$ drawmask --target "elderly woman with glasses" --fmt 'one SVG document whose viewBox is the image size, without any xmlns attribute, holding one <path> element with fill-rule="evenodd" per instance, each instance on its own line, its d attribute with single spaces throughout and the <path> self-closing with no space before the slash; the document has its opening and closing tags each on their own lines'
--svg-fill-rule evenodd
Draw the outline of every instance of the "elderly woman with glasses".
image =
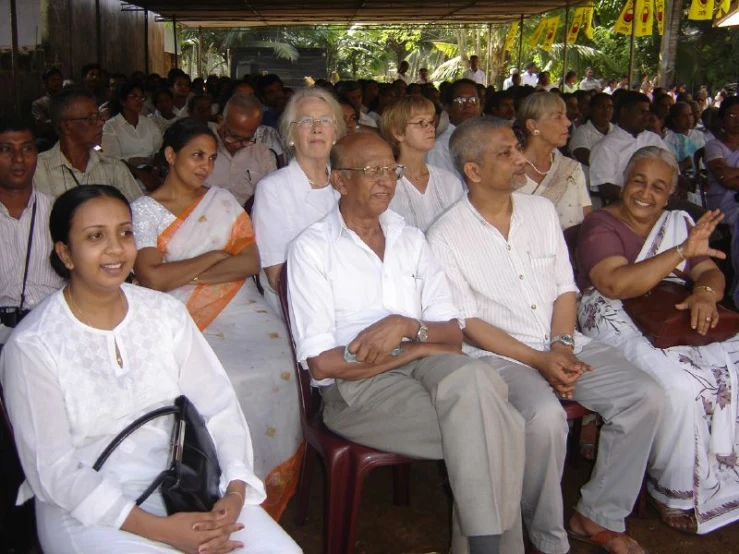
<svg viewBox="0 0 739 554">
<path fill-rule="evenodd" d="M 456 175 L 445 169 L 425 164 L 425 156 L 435 145 L 435 107 L 431 101 L 421 96 L 411 95 L 403 98 L 388 107 L 381 116 L 381 127 L 383 136 L 392 147 L 399 165 L 404 168 L 403 175 L 398 180 L 394 196 L 390 204 L 390 209 L 403 216 L 408 224 L 425 231 L 438 216 L 463 195 L 464 189 L 462 183 Z"/>
<path fill-rule="evenodd" d="M 346 127 L 341 106 L 331 93 L 321 88 L 305 88 L 297 91 L 290 99 L 280 119 L 279 129 L 288 156 L 292 158 L 288 165 L 262 179 L 256 188 L 253 219 L 263 270 L 261 281 L 265 291 L 265 298 L 275 314 L 282 315 L 277 292 L 280 271 L 286 260 L 288 244 L 307 227 L 320 219 L 336 206 L 339 194 L 331 185 L 329 179 L 329 155 L 332 147 L 345 133 Z"/>
</svg>

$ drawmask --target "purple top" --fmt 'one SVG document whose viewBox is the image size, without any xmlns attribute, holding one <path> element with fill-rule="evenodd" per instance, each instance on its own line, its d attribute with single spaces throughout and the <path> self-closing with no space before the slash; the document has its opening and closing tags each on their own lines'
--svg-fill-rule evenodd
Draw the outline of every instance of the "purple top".
<svg viewBox="0 0 739 554">
<path fill-rule="evenodd" d="M 587 215 L 580 228 L 576 253 L 577 271 L 577 284 L 581 291 L 593 286 L 589 276 L 590 271 L 599 263 L 607 258 L 617 256 L 625 257 L 630 264 L 634 263 L 643 247 L 646 240 L 635 232 L 619 219 L 608 211 L 601 209 Z M 706 256 L 699 256 L 687 260 L 686 271 L 689 274 L 695 266 L 710 258 Z"/>
</svg>

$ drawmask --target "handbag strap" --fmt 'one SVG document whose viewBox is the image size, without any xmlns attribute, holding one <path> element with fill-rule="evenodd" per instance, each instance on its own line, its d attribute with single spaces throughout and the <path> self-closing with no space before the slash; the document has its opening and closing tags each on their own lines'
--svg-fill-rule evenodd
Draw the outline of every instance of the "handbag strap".
<svg viewBox="0 0 739 554">
<path fill-rule="evenodd" d="M 37 199 L 34 199 L 34 202 L 32 210 L 32 219 L 30 225 L 27 247 L 24 269 L 21 294 L 20 297 L 20 303 L 19 310 L 23 310 L 25 303 L 25 296 L 31 253 L 37 208 Z"/>
<path fill-rule="evenodd" d="M 131 434 L 139 428 L 151 421 L 160 417 L 176 414 L 180 414 L 182 410 L 177 406 L 166 406 L 147 413 L 143 415 L 130 424 L 125 428 L 114 438 L 97 459 L 93 466 L 94 471 L 99 471 L 108 458 L 119 445 Z"/>
</svg>

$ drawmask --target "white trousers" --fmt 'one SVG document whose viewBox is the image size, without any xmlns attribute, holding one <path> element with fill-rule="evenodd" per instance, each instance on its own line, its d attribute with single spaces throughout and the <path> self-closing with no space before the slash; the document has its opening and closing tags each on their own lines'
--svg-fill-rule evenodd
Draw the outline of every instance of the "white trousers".
<svg viewBox="0 0 739 554">
<path fill-rule="evenodd" d="M 152 541 L 131 533 L 110 527 L 98 526 L 85 526 L 60 507 L 36 500 L 37 533 L 44 554 L 170 554 L 178 552 L 167 544 Z M 242 542 L 245 546 L 232 552 L 236 554 L 301 554 L 302 550 L 272 518 L 259 505 L 244 505 L 238 520 L 245 528 L 231 535 L 231 539 Z M 142 507 L 151 513 L 157 512 L 148 501 Z"/>
</svg>

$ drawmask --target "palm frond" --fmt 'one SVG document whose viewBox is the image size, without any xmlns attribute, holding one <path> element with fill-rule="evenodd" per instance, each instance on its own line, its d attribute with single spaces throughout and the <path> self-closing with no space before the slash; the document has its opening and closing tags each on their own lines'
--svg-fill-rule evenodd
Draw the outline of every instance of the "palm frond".
<svg viewBox="0 0 739 554">
<path fill-rule="evenodd" d="M 438 41 L 432 41 L 431 43 L 435 48 L 443 53 L 447 57 L 453 57 L 459 55 L 459 46 L 453 43 Z"/>
</svg>

